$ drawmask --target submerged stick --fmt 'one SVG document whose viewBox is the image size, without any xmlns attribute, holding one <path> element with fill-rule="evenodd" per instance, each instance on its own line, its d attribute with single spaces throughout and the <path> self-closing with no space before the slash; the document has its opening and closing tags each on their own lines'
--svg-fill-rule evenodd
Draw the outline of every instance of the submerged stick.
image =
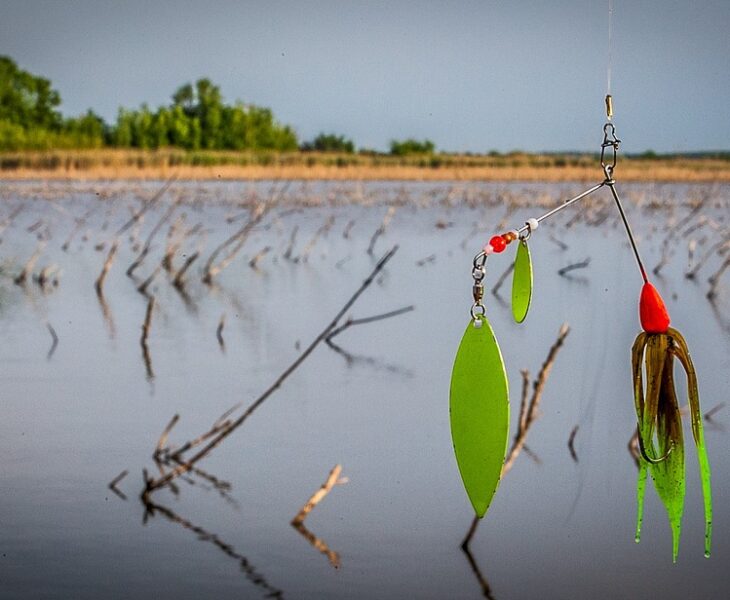
<svg viewBox="0 0 730 600">
<path fill-rule="evenodd" d="M 204 268 L 203 283 L 210 285 L 215 277 L 230 264 L 241 249 L 254 227 L 259 224 L 269 209 L 266 204 L 262 202 L 257 205 L 252 211 L 251 216 L 247 223 L 215 249 L 211 254 Z M 221 253 L 230 246 L 234 247 L 216 264 L 216 260 Z"/>
<path fill-rule="evenodd" d="M 258 270 L 258 262 L 269 253 L 272 249 L 272 247 L 267 245 L 258 252 L 249 262 L 249 267 L 255 270 Z"/>
<path fill-rule="evenodd" d="M 333 225 L 335 221 L 335 217 L 331 215 L 325 221 L 317 230 L 312 238 L 305 247 L 300 255 L 295 260 L 295 262 L 308 262 L 309 256 L 320 238 L 326 235 Z"/>
<path fill-rule="evenodd" d="M 331 331 L 326 340 L 330 340 L 343 332 L 350 327 L 369 323 L 390 318 L 413 311 L 415 308 L 413 304 L 405 307 L 385 313 L 368 317 L 356 319 L 350 318 L 342 325 Z"/>
<path fill-rule="evenodd" d="M 588 267 L 590 264 L 590 256 L 584 260 L 576 263 L 570 264 L 562 268 L 557 271 L 558 275 L 564 276 L 571 271 Z"/>
<path fill-rule="evenodd" d="M 200 256 L 200 251 L 196 251 L 188 256 L 182 266 L 175 275 L 173 280 L 173 284 L 176 288 L 180 288 L 184 287 L 186 282 L 185 275 L 188 270 L 192 265 Z"/>
<path fill-rule="evenodd" d="M 397 209 L 393 206 L 390 206 L 387 211 L 380 225 L 376 230 L 371 238 L 367 251 L 367 254 L 372 255 L 374 252 L 374 247 L 377 240 L 380 236 L 384 234 L 394 215 Z"/>
<path fill-rule="evenodd" d="M 160 199 L 177 177 L 177 174 L 173 174 L 151 198 L 143 203 L 141 209 L 133 213 L 132 217 L 119 229 L 115 235 L 115 237 L 119 237 L 139 221 L 150 208 Z"/>
<path fill-rule="evenodd" d="M 287 260 L 292 260 L 293 250 L 295 244 L 299 226 L 295 225 L 292 230 L 287 248 L 283 254 L 283 258 Z"/>
<path fill-rule="evenodd" d="M 36 249 L 24 266 L 22 270 L 14 279 L 14 283 L 17 285 L 24 285 L 28 277 L 32 272 L 46 245 L 46 241 L 41 241 L 36 248 Z"/>
<path fill-rule="evenodd" d="M 148 254 L 150 252 L 153 240 L 162 227 L 171 217 L 174 212 L 177 208 L 180 202 L 180 198 L 177 198 L 168 208 L 155 225 L 148 235 L 148 236 L 140 253 L 127 269 L 126 274 L 131 277 L 133 273 L 142 263 Z"/>
<path fill-rule="evenodd" d="M 115 239 L 112 245 L 98 277 L 95 283 L 96 292 L 98 297 L 103 297 L 103 286 L 107 275 L 114 261 L 118 248 L 118 239 Z"/>
<path fill-rule="evenodd" d="M 721 278 L 724 273 L 730 266 L 730 255 L 724 261 L 716 272 L 714 272 L 708 279 L 709 284 L 710 282 L 710 287 L 706 295 L 708 299 L 712 301 L 716 297 L 717 293 L 717 288 L 719 284 Z"/>
<path fill-rule="evenodd" d="M 321 486 L 306 502 L 292 520 L 290 524 L 295 525 L 302 524 L 311 511 L 319 504 L 336 485 L 340 485 L 347 482 L 346 478 L 341 479 L 340 476 L 342 470 L 342 466 L 337 464 L 330 472 L 326 480 Z"/>
<path fill-rule="evenodd" d="M 330 548 L 323 540 L 312 533 L 305 527 L 304 522 L 309 513 L 319 504 L 336 485 L 341 485 L 347 482 L 347 478 L 340 478 L 342 467 L 338 464 L 331 471 L 327 479 L 322 485 L 310 498 L 291 521 L 291 525 L 308 540 L 311 545 L 327 557 L 331 565 L 335 568 L 339 568 L 340 564 L 340 556 Z"/>
<path fill-rule="evenodd" d="M 137 290 L 143 295 L 147 295 L 147 290 L 149 286 L 160 272 L 162 269 L 162 264 L 156 266 L 152 273 L 138 286 Z"/>
<path fill-rule="evenodd" d="M 155 297 L 151 296 L 148 302 L 144 322 L 142 326 L 142 334 L 140 339 L 140 343 L 142 348 L 143 356 L 148 378 L 152 379 L 154 376 L 152 365 L 151 356 L 149 352 L 148 339 L 153 311 L 155 304 Z"/>
</svg>

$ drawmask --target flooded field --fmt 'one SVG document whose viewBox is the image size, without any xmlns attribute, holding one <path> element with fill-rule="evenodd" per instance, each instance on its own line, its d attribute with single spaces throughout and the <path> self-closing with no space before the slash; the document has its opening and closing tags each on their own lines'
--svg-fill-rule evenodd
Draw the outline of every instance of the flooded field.
<svg viewBox="0 0 730 600">
<path fill-rule="evenodd" d="M 620 185 L 644 259 L 677 327 L 686 337 L 697 369 L 713 478 L 714 514 L 713 556 L 703 558 L 704 516 L 695 452 L 686 420 L 687 493 L 679 560 L 672 565 L 671 534 L 663 507 L 649 485 L 641 544 L 634 543 L 637 467 L 627 445 L 636 426 L 629 351 L 639 329 L 637 303 L 641 281 L 610 195 L 606 189 L 543 224 L 530 241 L 535 273 L 533 304 L 526 322 L 517 326 L 510 315 L 508 278 L 495 295 L 490 292 L 513 258 L 513 248 L 490 260 L 485 284 L 487 313 L 500 342 L 510 380 L 513 426 L 517 419 L 523 368 L 536 375 L 563 322 L 571 329 L 551 371 L 526 447 L 504 479 L 466 554 L 460 547 L 473 516 L 457 470 L 449 432 L 448 391 L 453 356 L 470 315 L 472 257 L 493 233 L 518 226 L 585 188 L 579 184 L 184 182 L 112 183 L 17 182 L 4 185 L 0 193 L 0 592 L 2 598 L 106 598 L 151 597 L 414 598 L 725 597 L 730 553 L 730 407 L 730 272 L 722 270 L 728 259 L 730 185 Z M 353 325 L 314 350 L 247 420 L 190 471 L 141 501 L 146 480 L 176 468 L 174 449 L 240 414 L 278 379 L 352 297 L 383 255 L 399 247 L 342 319 L 399 314 Z M 289 523 L 337 464 L 342 466 L 341 479 L 298 528 Z M 677 370 L 678 395 L 685 399 L 685 383 Z M 159 437 L 178 414 L 166 440 Z"/>
</svg>

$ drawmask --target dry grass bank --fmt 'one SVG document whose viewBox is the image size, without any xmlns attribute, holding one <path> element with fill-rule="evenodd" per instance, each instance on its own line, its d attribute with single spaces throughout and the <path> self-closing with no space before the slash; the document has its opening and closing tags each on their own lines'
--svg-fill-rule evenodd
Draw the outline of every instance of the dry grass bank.
<svg viewBox="0 0 730 600">
<path fill-rule="evenodd" d="M 79 180 L 110 179 L 140 180 L 149 179 L 164 179 L 174 174 L 183 179 L 227 179 L 380 180 L 588 181 L 595 181 L 603 176 L 596 157 L 588 155 L 535 155 L 519 153 L 492 156 L 444 155 L 399 157 L 380 155 L 338 155 L 301 153 L 281 154 L 257 154 L 230 152 L 187 152 L 175 150 L 148 151 L 104 149 L 83 151 L 56 151 L 0 154 L 0 179 L 12 180 L 33 179 Z M 697 158 L 681 157 L 633 158 L 621 157 L 616 175 L 625 181 L 701 182 L 730 182 L 730 160 L 722 158 Z"/>
</svg>

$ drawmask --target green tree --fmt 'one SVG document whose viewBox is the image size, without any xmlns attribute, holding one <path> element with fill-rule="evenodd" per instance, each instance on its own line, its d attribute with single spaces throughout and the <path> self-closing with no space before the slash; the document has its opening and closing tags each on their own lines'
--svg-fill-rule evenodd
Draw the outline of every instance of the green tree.
<svg viewBox="0 0 730 600">
<path fill-rule="evenodd" d="M 35 76 L 30 73 L 19 68 L 13 60 L 6 56 L 0 56 L 0 119 L 27 129 L 32 128 L 39 128 L 57 131 L 61 129 L 62 119 L 57 109 L 61 101 L 59 93 L 52 88 L 49 80 Z"/>
<path fill-rule="evenodd" d="M 355 149 L 354 142 L 342 135 L 321 133 L 310 142 L 306 142 L 301 146 L 301 150 L 306 151 L 328 152 L 349 153 L 354 153 Z"/>
<path fill-rule="evenodd" d="M 421 141 L 411 138 L 402 141 L 394 140 L 390 141 L 390 154 L 397 156 L 404 156 L 414 154 L 432 154 L 435 150 L 435 146 L 433 142 L 428 139 Z"/>
<path fill-rule="evenodd" d="M 113 145 L 120 147 L 129 147 L 133 145 L 134 113 L 130 111 L 120 108 L 118 112 L 116 124 L 112 131 L 111 138 Z"/>
<path fill-rule="evenodd" d="M 74 147 L 92 147 L 97 148 L 102 147 L 107 139 L 107 126 L 102 118 L 89 109 L 85 114 L 79 117 L 66 119 L 63 124 L 63 130 L 69 143 Z"/>
<path fill-rule="evenodd" d="M 181 104 L 174 104 L 170 111 L 169 132 L 169 143 L 174 146 L 187 148 L 189 142 L 191 127 L 190 119 Z"/>
<path fill-rule="evenodd" d="M 171 110 L 165 107 L 161 107 L 153 116 L 152 130 L 152 136 L 154 140 L 154 147 L 156 148 L 169 146 L 170 142 L 169 133 L 172 119 Z"/>
</svg>

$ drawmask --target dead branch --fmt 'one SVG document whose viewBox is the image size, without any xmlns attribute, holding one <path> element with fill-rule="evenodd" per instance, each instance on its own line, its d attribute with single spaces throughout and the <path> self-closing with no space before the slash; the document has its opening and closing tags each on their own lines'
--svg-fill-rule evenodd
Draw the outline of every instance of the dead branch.
<svg viewBox="0 0 730 600">
<path fill-rule="evenodd" d="M 335 221 L 335 217 L 331 215 L 325 221 L 317 230 L 312 238 L 305 247 L 300 255 L 295 260 L 295 262 L 307 262 L 310 255 L 316 244 L 320 238 L 326 235 L 333 225 Z"/>
<path fill-rule="evenodd" d="M 162 269 L 162 265 L 160 264 L 155 267 L 155 268 L 151 274 L 138 286 L 137 290 L 143 295 L 147 296 L 147 290 L 149 286 L 160 272 Z"/>
<path fill-rule="evenodd" d="M 290 236 L 289 243 L 283 255 L 286 260 L 292 260 L 293 249 L 295 244 L 298 231 L 298 225 L 295 225 L 292 230 Z"/>
<path fill-rule="evenodd" d="M 98 297 L 103 297 L 103 286 L 107 275 L 114 261 L 118 248 L 118 239 L 115 239 L 112 245 L 98 277 L 95 283 L 96 292 Z"/>
<path fill-rule="evenodd" d="M 54 273 L 58 274 L 59 270 L 58 265 L 52 264 L 44 267 L 35 279 L 36 282 L 42 291 L 46 292 L 46 287 L 51 283 L 57 286 L 58 282 L 58 277 L 54 278 Z"/>
<path fill-rule="evenodd" d="M 165 475 L 155 480 L 148 480 L 142 494 L 144 500 L 151 492 L 165 486 L 178 476 L 187 472 L 198 462 L 204 458 L 247 420 L 289 377 L 309 356 L 338 326 L 341 320 L 363 293 L 371 284 L 398 250 L 397 244 L 379 260 L 370 274 L 335 316 L 308 346 L 254 402 L 234 421 L 217 432 L 209 442 L 192 457 Z"/>
<path fill-rule="evenodd" d="M 75 219 L 75 225 L 68 237 L 63 244 L 61 248 L 64 252 L 68 251 L 70 245 L 74 238 L 78 233 L 86 224 L 88 219 L 98 208 L 98 206 L 94 206 L 85 213 L 80 217 Z"/>
<path fill-rule="evenodd" d="M 142 263 L 150 251 L 152 246 L 152 242 L 165 223 L 170 219 L 180 203 L 181 198 L 177 198 L 168 208 L 163 214 L 148 235 L 140 253 L 127 269 L 126 274 L 131 277 L 133 273 Z"/>
<path fill-rule="evenodd" d="M 268 210 L 266 203 L 259 203 L 253 210 L 250 218 L 247 223 L 214 250 L 206 263 L 204 270 L 203 283 L 210 285 L 215 277 L 230 264 L 241 249 L 254 227 L 259 224 Z M 230 246 L 234 246 L 217 265 L 216 262 L 219 255 Z"/>
<path fill-rule="evenodd" d="M 721 254 L 729 249 L 730 249 L 730 240 L 724 235 L 720 240 L 712 245 L 695 264 L 692 268 L 685 272 L 685 277 L 689 279 L 695 279 L 699 271 L 715 253 Z"/>
<path fill-rule="evenodd" d="M 176 219 L 170 227 L 168 232 L 165 251 L 161 263 L 164 269 L 169 273 L 173 271 L 173 266 L 174 255 L 182 245 L 186 234 L 183 228 L 185 220 L 185 215 L 183 214 Z"/>
<path fill-rule="evenodd" d="M 148 302 L 144 322 L 142 326 L 142 332 L 140 340 L 143 356 L 148 378 L 154 378 L 154 373 L 152 367 L 152 362 L 147 341 L 148 339 L 153 311 L 155 304 L 155 297 L 151 296 Z"/>
<path fill-rule="evenodd" d="M 186 281 L 185 279 L 185 275 L 188 270 L 192 265 L 200 256 L 200 251 L 196 250 L 196 251 L 188 256 L 182 266 L 175 275 L 173 281 L 174 286 L 179 289 L 185 286 Z"/>
<path fill-rule="evenodd" d="M 569 272 L 579 269 L 588 267 L 590 264 L 590 256 L 583 261 L 568 265 L 560 269 L 556 272 L 561 276 L 565 276 Z"/>
<path fill-rule="evenodd" d="M 313 534 L 304 526 L 304 522 L 309 513 L 322 501 L 335 485 L 340 485 L 347 482 L 347 478 L 340 478 L 342 467 L 338 464 L 333 468 L 325 482 L 310 498 L 291 521 L 291 525 L 301 534 L 305 537 L 313 547 L 325 555 L 334 568 L 339 568 L 340 564 L 340 559 L 338 554 L 330 549 L 325 542 Z"/>
<path fill-rule="evenodd" d="M 348 318 L 344 324 L 332 330 L 326 339 L 331 340 L 338 335 L 347 329 L 353 326 L 365 324 L 398 316 L 414 310 L 414 305 L 411 305 L 386 313 L 359 319 Z"/>
<path fill-rule="evenodd" d="M 730 256 L 728 256 L 721 265 L 718 270 L 713 273 L 708 279 L 709 284 L 710 282 L 710 287 L 706 295 L 708 299 L 712 301 L 716 297 L 717 293 L 717 288 L 719 284 L 721 278 L 724 273 L 730 266 Z"/>
<path fill-rule="evenodd" d="M 40 241 L 36 249 L 24 266 L 22 270 L 13 280 L 16 285 L 24 285 L 28 277 L 32 272 L 46 245 L 46 241 Z"/>
<path fill-rule="evenodd" d="M 251 268 L 258 271 L 258 262 L 269 253 L 272 249 L 272 247 L 267 245 L 258 252 L 248 263 Z"/>
<path fill-rule="evenodd" d="M 341 479 L 340 476 L 342 469 L 341 465 L 337 464 L 330 472 L 327 478 L 320 488 L 313 494 L 301 508 L 294 518 L 292 519 L 291 524 L 295 526 L 299 524 L 302 524 L 311 511 L 319 504 L 336 485 L 340 485 L 347 482 L 346 478 Z"/>
<path fill-rule="evenodd" d="M 7 217 L 0 222 L 0 234 L 9 226 L 10 226 L 15 219 L 24 209 L 25 205 L 19 203 Z"/>
<path fill-rule="evenodd" d="M 371 238 L 366 254 L 373 255 L 375 243 L 380 236 L 384 234 L 394 215 L 396 210 L 395 206 L 390 206 L 387 211 L 380 225 L 376 230 Z"/>
<path fill-rule="evenodd" d="M 726 402 L 721 402 L 708 411 L 704 414 L 704 419 L 709 422 L 713 420 L 714 415 L 726 406 Z"/>
<path fill-rule="evenodd" d="M 350 238 L 350 233 L 352 229 L 355 224 L 355 220 L 350 220 L 347 224 L 343 231 L 342 236 L 345 240 Z"/>
<path fill-rule="evenodd" d="M 674 238 L 676 233 L 686 225 L 704 206 L 700 203 L 691 209 L 689 213 L 679 221 L 669 230 L 662 243 L 660 260 L 653 269 L 653 274 L 658 276 L 662 268 L 669 262 L 671 249 L 670 242 Z"/>
<path fill-rule="evenodd" d="M 43 226 L 44 222 L 44 220 L 42 219 L 38 219 L 37 221 L 26 228 L 27 233 L 33 233 Z"/>
<path fill-rule="evenodd" d="M 139 221 L 148 210 L 160 199 L 177 177 L 174 173 L 153 196 L 148 200 L 144 202 L 140 210 L 134 212 L 132 216 L 115 234 L 115 238 L 119 237 Z"/>
</svg>

